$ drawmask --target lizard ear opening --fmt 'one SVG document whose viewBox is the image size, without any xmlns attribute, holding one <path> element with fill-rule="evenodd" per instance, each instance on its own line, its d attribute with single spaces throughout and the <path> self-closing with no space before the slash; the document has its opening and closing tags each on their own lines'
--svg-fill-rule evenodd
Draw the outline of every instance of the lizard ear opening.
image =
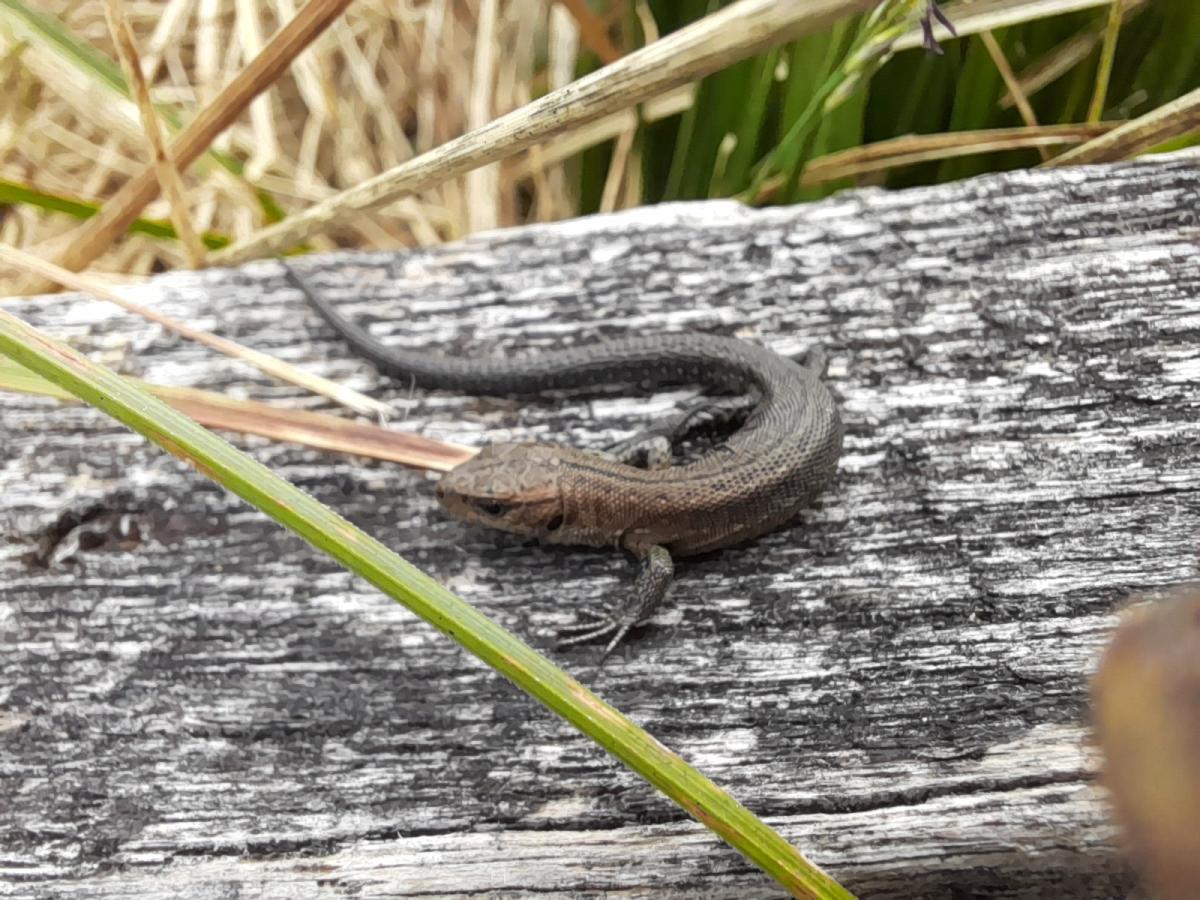
<svg viewBox="0 0 1200 900">
<path fill-rule="evenodd" d="M 563 515 L 559 513 L 552 518 L 546 525 L 545 527 L 548 532 L 553 532 L 558 530 L 562 526 L 564 519 Z"/>
</svg>

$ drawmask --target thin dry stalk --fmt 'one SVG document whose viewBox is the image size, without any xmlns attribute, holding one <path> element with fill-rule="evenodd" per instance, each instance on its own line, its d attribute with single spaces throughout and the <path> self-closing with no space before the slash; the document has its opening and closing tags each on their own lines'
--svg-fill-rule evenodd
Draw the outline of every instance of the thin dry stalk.
<svg viewBox="0 0 1200 900">
<path fill-rule="evenodd" d="M 143 77 L 133 34 L 129 27 L 123 0 L 106 0 L 106 12 L 109 26 L 126 79 L 130 86 L 140 113 L 150 156 L 158 179 L 159 187 L 169 204 L 171 220 L 182 243 L 189 265 L 197 269 L 203 264 L 205 249 L 190 220 L 180 173 L 173 163 L 166 148 L 157 112 L 154 108 L 147 83 Z"/>
<path fill-rule="evenodd" d="M 272 119 L 270 105 L 266 96 L 260 94 L 248 105 L 254 134 L 254 151 L 245 168 L 247 179 L 255 181 L 277 161 L 281 154 L 279 142 Z M 263 42 L 256 0 L 235 0 L 236 32 L 243 59 L 253 59 L 262 52 Z"/>
<path fill-rule="evenodd" d="M 416 434 L 395 431 L 375 425 L 310 411 L 282 408 L 261 402 L 226 398 L 220 395 L 183 388 L 159 387 L 152 391 L 181 412 L 204 425 L 342 453 L 354 454 L 399 463 L 406 466 L 444 472 L 475 456 L 477 449 L 449 442 L 438 441 Z"/>
<path fill-rule="evenodd" d="M 1072 37 L 1024 69 L 1017 77 L 1023 93 L 1026 97 L 1031 96 L 1061 77 L 1087 58 L 1101 40 L 1099 33 L 1089 31 Z M 1014 95 L 1007 91 L 998 104 L 1003 109 L 1011 109 L 1016 103 Z"/>
<path fill-rule="evenodd" d="M 1006 85 L 1009 93 L 1013 98 L 1027 127 L 1034 128 L 1039 126 L 1033 109 L 993 32 L 989 30 L 980 33 L 980 37 Z M 1038 145 L 1037 150 L 1043 161 L 1051 158 L 1048 149 L 1043 145 Z"/>
<path fill-rule="evenodd" d="M 361 414 L 384 419 L 394 413 L 391 407 L 327 379 L 302 370 L 266 354 L 224 338 L 198 330 L 149 308 L 125 299 L 93 278 L 66 270 L 17 248 L 0 245 L 0 260 L 20 270 L 31 273 L 64 287 L 100 298 L 184 337 L 212 348 L 225 355 L 248 362 L 267 374 L 329 398 Z"/>
<path fill-rule="evenodd" d="M 1050 166 L 1087 164 L 1127 159 L 1157 146 L 1173 138 L 1192 133 L 1200 128 L 1200 89 L 1196 89 L 1142 116 L 1129 121 L 1098 138 L 1065 153 L 1044 164 Z"/>
<path fill-rule="evenodd" d="M 1109 122 L 1094 124 L 1005 128 L 923 135 L 912 135 L 878 142 L 819 157 L 810 162 L 803 173 L 802 184 L 811 185 L 847 178 L 852 178 L 911 165 L 957 157 L 1018 149 L 1078 145 L 1112 130 L 1120 123 Z"/>
<path fill-rule="evenodd" d="M 128 379 L 206 427 L 284 441 L 324 450 L 373 458 L 422 469 L 448 471 L 476 454 L 477 449 L 317 412 L 287 408 L 251 400 L 233 398 L 222 394 L 193 388 L 157 385 L 133 379 Z M 0 360 L 0 390 L 51 397 L 64 402 L 76 402 L 72 394 L 31 373 L 13 372 L 13 365 Z"/>
<path fill-rule="evenodd" d="M 537 221 L 554 221 L 567 217 L 575 208 L 575 192 L 561 158 L 552 160 L 543 155 L 544 146 L 533 146 L 528 152 L 524 161 L 530 163 L 530 174 L 534 182 L 535 205 L 532 211 Z M 549 90 L 558 89 L 574 80 L 580 41 L 578 24 L 565 8 L 558 4 L 553 4 L 548 24 L 545 75 Z M 505 168 L 504 177 L 509 184 L 519 184 Z M 528 103 L 533 98 L 524 96 L 521 105 Z"/>
<path fill-rule="evenodd" d="M 222 38 L 222 25 L 220 13 L 221 0 L 199 0 L 196 59 L 196 75 L 201 88 L 200 100 L 208 104 L 214 99 L 222 64 L 221 56 Z M 215 143 L 222 149 L 228 149 L 228 134 Z"/>
<path fill-rule="evenodd" d="M 468 121 L 469 127 L 478 131 L 493 119 L 492 102 L 495 90 L 496 47 L 498 0 L 480 0 Z M 468 173 L 466 179 L 467 193 L 471 200 L 468 210 L 468 225 L 472 232 L 495 229 L 499 221 L 499 170 L 496 165 L 479 167 Z"/>
<path fill-rule="evenodd" d="M 144 78 L 148 82 L 153 82 L 162 63 L 164 50 L 172 41 L 177 40 L 184 23 L 196 0 L 169 0 L 160 11 L 157 24 L 147 44 L 148 51 L 142 57 Z"/>
<path fill-rule="evenodd" d="M 526 157 L 514 160 L 506 171 L 506 177 L 521 179 L 533 177 L 540 167 L 548 167 L 566 160 L 591 147 L 613 139 L 637 126 L 639 116 L 634 110 L 625 110 L 600 119 L 586 126 L 554 138 L 530 150 Z M 688 84 L 648 101 L 641 107 L 641 121 L 650 123 L 676 115 L 690 108 L 694 103 L 696 84 Z"/>
<path fill-rule="evenodd" d="M 418 152 L 426 152 L 436 145 L 435 124 L 439 121 L 440 107 L 437 85 L 438 64 L 448 0 L 430 0 L 426 8 L 425 29 L 421 46 L 417 72 L 418 90 L 416 148 Z"/>
<path fill-rule="evenodd" d="M 614 211 L 617 207 L 620 190 L 629 173 L 631 155 L 637 130 L 635 125 L 618 135 L 603 189 L 598 211 L 605 213 Z"/>
</svg>

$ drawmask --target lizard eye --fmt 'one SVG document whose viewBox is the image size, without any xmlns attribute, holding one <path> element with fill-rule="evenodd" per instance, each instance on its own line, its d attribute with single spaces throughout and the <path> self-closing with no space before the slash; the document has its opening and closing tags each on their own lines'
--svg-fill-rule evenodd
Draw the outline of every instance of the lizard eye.
<svg viewBox="0 0 1200 900">
<path fill-rule="evenodd" d="M 472 503 L 478 510 L 486 515 L 493 517 L 497 517 L 509 510 L 509 506 L 497 500 L 488 498 L 474 500 Z"/>
</svg>

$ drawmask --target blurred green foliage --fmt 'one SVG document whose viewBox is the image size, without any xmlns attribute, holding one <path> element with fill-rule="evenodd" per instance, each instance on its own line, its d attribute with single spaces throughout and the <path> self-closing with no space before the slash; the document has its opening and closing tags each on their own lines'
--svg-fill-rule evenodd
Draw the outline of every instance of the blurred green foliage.
<svg viewBox="0 0 1200 900">
<path fill-rule="evenodd" d="M 1024 125 L 1016 107 L 1000 105 L 1007 86 L 978 34 L 944 42 L 940 57 L 919 48 L 900 51 L 828 113 L 820 105 L 845 75 L 848 57 L 869 31 L 863 16 L 794 43 L 739 63 L 701 81 L 694 106 L 684 115 L 644 126 L 640 135 L 645 202 L 754 195 L 756 168 L 775 156 L 758 175 L 773 175 L 784 187 L 771 192 L 771 202 L 794 202 L 822 197 L 849 185 L 846 181 L 804 187 L 798 180 L 806 162 L 821 155 L 908 134 L 929 134 Z M 1141 115 L 1200 86 L 1200 2 L 1196 0 L 1149 0 L 1127 14 L 1119 34 L 1103 119 L 1123 119 Z M 1083 123 L 1096 85 L 1099 42 L 1110 8 L 1100 6 L 998 29 L 993 34 L 1018 78 L 1077 39 L 1094 34 L 1091 48 L 1064 73 L 1029 96 L 1039 125 Z M 876 182 L 897 188 L 957 179 L 982 173 L 1036 165 L 1041 160 L 1036 150 L 1026 149 L 957 158 L 889 171 Z M 663 35 L 727 4 L 709 0 L 647 0 Z M 586 154 L 581 171 L 584 212 L 595 211 L 609 163 L 608 148 L 598 148 Z M 942 3 L 952 21 L 958 4 Z M 803 133 L 792 143 L 786 138 L 798 125 Z M 815 109 L 814 122 L 801 121 Z"/>
</svg>

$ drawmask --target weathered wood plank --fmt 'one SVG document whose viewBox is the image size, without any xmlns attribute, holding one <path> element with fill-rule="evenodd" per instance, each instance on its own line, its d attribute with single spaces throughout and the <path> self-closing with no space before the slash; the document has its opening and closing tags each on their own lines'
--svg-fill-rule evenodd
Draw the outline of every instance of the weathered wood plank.
<svg viewBox="0 0 1200 900">
<path fill-rule="evenodd" d="M 1013 174 L 900 193 L 853 192 L 814 206 L 753 212 L 725 202 L 665 207 L 497 234 L 422 253 L 331 255 L 302 261 L 316 283 L 391 341 L 462 352 L 550 345 L 633 331 L 687 327 L 743 335 L 790 354 L 817 340 L 828 349 L 849 432 L 838 484 L 795 526 L 740 548 L 680 564 L 672 605 L 633 642 L 629 656 L 595 672 L 593 647 L 560 655 L 572 669 L 865 895 L 1101 895 L 1127 892 L 1131 879 L 1116 855 L 1086 729 L 1086 681 L 1124 597 L 1196 577 L 1200 506 L 1200 288 L 1197 154 L 1116 166 Z M 0 578 L 0 879 L 18 896 L 222 895 L 238 890 L 282 896 L 520 894 L 774 896 L 771 884 L 663 799 L 416 620 L 223 492 L 94 412 L 5 396 L 0 411 Z M 607 553 L 537 548 L 444 519 L 422 473 L 244 438 L 240 444 L 542 647 L 575 610 L 629 586 L 630 563 Z M 165 311 L 407 404 L 407 385 L 386 385 L 334 340 L 269 263 L 155 279 L 140 298 Z M 59 296 L 5 304 L 112 366 L 146 378 L 319 407 L 321 403 L 100 306 Z M 532 403 L 435 395 L 415 399 L 405 427 L 472 442 L 522 436 L 597 445 L 628 434 L 688 396 L 678 392 L 631 399 L 613 396 Z"/>
</svg>

